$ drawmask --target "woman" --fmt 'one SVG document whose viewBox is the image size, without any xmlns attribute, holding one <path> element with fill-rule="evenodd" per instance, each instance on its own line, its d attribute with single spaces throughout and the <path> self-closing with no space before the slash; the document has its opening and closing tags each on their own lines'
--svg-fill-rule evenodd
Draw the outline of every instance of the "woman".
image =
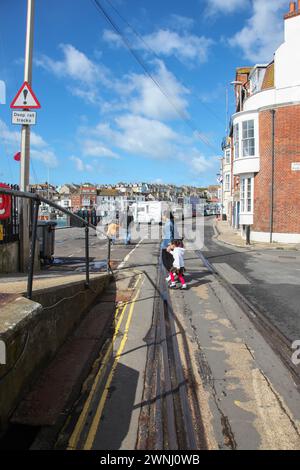
<svg viewBox="0 0 300 470">
<path fill-rule="evenodd" d="M 179 238 L 175 224 L 174 216 L 172 212 L 165 210 L 162 215 L 162 220 L 164 224 L 163 233 L 163 239 L 161 244 L 162 256 L 162 262 L 166 270 L 167 270 L 169 273 L 173 265 L 173 257 L 171 253 L 169 253 L 167 249 L 173 240 Z"/>
</svg>

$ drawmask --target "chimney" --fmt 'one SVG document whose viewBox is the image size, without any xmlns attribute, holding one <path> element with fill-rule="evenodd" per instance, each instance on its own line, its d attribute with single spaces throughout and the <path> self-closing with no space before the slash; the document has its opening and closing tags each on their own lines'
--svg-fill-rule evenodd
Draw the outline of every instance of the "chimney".
<svg viewBox="0 0 300 470">
<path fill-rule="evenodd" d="M 287 13 L 284 17 L 285 20 L 296 16 L 300 15 L 300 0 L 298 0 L 297 4 L 297 6 L 295 1 L 291 1 L 289 7 L 289 13 Z"/>
</svg>

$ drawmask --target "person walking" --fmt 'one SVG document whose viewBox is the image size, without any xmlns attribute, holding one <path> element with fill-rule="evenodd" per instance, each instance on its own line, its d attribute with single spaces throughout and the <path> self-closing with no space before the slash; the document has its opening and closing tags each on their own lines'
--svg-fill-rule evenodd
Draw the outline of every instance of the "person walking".
<svg viewBox="0 0 300 470">
<path fill-rule="evenodd" d="M 109 223 L 107 231 L 107 237 L 110 238 L 113 244 L 115 243 L 117 238 L 118 238 L 119 226 L 117 219 L 113 220 Z"/>
<path fill-rule="evenodd" d="M 129 206 L 127 208 L 127 216 L 126 233 L 125 245 L 130 245 L 131 243 L 131 230 L 134 219 L 132 212 Z"/>
<path fill-rule="evenodd" d="M 170 278 L 171 282 L 169 286 L 171 290 L 172 289 L 176 289 L 177 287 L 175 279 L 175 274 L 176 274 L 181 284 L 181 289 L 186 291 L 187 286 L 184 275 L 185 269 L 184 257 L 185 251 L 183 244 L 181 240 L 174 240 L 171 244 L 167 249 L 173 258 L 173 263 L 172 267 L 170 271 Z"/>
<path fill-rule="evenodd" d="M 174 216 L 172 212 L 167 210 L 162 213 L 162 221 L 164 225 L 163 230 L 163 234 L 161 246 L 161 251 L 162 261 L 163 265 L 167 271 L 169 273 L 173 265 L 173 258 L 172 254 L 168 251 L 168 247 L 175 238 L 179 238 L 175 224 Z M 166 279 L 169 280 L 169 278 Z"/>
</svg>

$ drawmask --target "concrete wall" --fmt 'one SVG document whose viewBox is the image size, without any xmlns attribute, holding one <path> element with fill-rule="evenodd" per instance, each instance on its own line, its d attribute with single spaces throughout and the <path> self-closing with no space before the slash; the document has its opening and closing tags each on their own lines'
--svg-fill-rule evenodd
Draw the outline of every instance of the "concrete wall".
<svg viewBox="0 0 300 470">
<path fill-rule="evenodd" d="M 86 289 L 83 281 L 35 292 L 33 302 L 22 297 L 18 297 L 1 308 L 0 323 L 0 341 L 4 342 L 6 349 L 7 365 L 0 365 L 0 433 L 5 430 L 10 416 L 29 386 L 39 373 L 49 362 L 66 339 L 83 318 L 88 310 L 108 284 L 110 280 L 110 275 L 103 275 L 91 280 L 90 287 Z"/>
<path fill-rule="evenodd" d="M 2 244 L 0 246 L 0 273 L 14 273 L 18 272 L 19 268 L 19 242 L 12 242 L 14 243 Z"/>
</svg>

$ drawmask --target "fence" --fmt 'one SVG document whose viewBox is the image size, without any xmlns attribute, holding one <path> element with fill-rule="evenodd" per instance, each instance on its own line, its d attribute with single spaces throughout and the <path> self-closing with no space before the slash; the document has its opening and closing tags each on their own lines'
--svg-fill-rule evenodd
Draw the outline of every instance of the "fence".
<svg viewBox="0 0 300 470">
<path fill-rule="evenodd" d="M 29 265 L 27 283 L 27 296 L 30 300 L 32 297 L 32 292 L 34 269 L 35 248 L 37 239 L 37 226 L 40 202 L 45 203 L 70 217 L 70 220 L 76 220 L 80 227 L 84 228 L 85 232 L 85 253 L 86 275 L 86 286 L 89 286 L 90 275 L 89 254 L 89 229 L 97 230 L 96 226 L 90 223 L 79 216 L 73 213 L 51 201 L 34 193 L 22 192 L 16 189 L 8 189 L 0 187 L 0 194 L 9 195 L 13 199 L 15 199 L 16 208 L 18 209 L 19 198 L 23 198 L 29 200 L 31 203 L 31 218 L 30 227 L 28 227 L 29 232 L 31 232 L 31 240 Z M 111 239 L 106 236 L 108 244 L 107 259 L 107 271 L 112 273 L 111 264 Z M 19 223 L 16 224 L 19 228 Z"/>
<path fill-rule="evenodd" d="M 0 244 L 6 244 L 12 242 L 19 241 L 19 217 L 18 198 L 13 195 L 11 199 L 11 214 L 9 219 L 4 220 L 0 220 L 1 230 Z M 16 185 L 10 185 L 10 189 L 18 191 L 19 187 Z"/>
</svg>

